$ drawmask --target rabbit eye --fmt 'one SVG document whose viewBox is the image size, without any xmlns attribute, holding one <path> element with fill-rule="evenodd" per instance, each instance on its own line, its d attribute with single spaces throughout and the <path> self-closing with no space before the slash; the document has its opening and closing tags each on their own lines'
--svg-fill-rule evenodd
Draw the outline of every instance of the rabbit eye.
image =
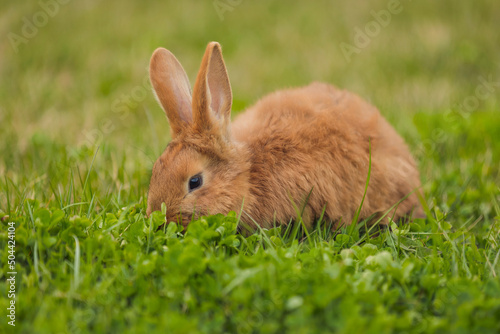
<svg viewBox="0 0 500 334">
<path fill-rule="evenodd" d="M 189 181 L 189 190 L 190 192 L 200 187 L 201 187 L 202 183 L 203 183 L 201 175 L 196 175 L 192 177 L 191 177 Z"/>
</svg>

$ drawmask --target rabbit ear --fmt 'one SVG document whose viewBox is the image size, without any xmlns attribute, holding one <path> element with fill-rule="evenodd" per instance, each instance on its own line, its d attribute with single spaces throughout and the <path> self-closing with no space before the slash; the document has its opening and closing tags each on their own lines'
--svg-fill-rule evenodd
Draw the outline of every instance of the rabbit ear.
<svg viewBox="0 0 500 334">
<path fill-rule="evenodd" d="M 163 48 L 157 48 L 153 54 L 150 63 L 150 79 L 155 93 L 158 100 L 165 112 L 169 121 L 172 131 L 172 139 L 176 136 L 192 122 L 191 92 L 189 80 L 183 68 L 179 62 L 171 52 Z"/>
<path fill-rule="evenodd" d="M 210 42 L 206 49 L 193 91 L 193 113 L 194 125 L 199 131 L 208 130 L 213 130 L 218 132 L 225 137 L 230 136 L 230 117 L 232 102 L 232 94 L 228 74 L 223 59 L 220 45 L 216 42 Z"/>
</svg>

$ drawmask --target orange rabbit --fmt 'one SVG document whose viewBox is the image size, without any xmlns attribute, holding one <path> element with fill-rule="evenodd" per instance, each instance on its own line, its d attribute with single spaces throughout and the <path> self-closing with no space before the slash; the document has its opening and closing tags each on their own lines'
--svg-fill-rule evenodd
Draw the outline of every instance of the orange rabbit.
<svg viewBox="0 0 500 334">
<path fill-rule="evenodd" d="M 191 96 L 189 80 L 178 60 L 167 49 L 159 48 L 154 52 L 150 65 L 150 77 L 155 93 L 169 120 L 172 140 L 154 165 L 149 189 L 147 214 L 160 209 L 163 202 L 167 206 L 167 221 L 179 221 L 186 225 L 196 216 L 242 210 L 241 220 L 251 226 L 269 226 L 275 222 L 285 224 L 297 217 L 292 201 L 300 207 L 309 195 L 303 218 L 309 226 L 324 212 L 324 217 L 339 224 L 350 224 L 362 200 L 368 173 L 371 141 L 371 175 L 367 192 L 359 218 L 366 218 L 375 213 L 385 212 L 408 195 L 391 213 L 397 219 L 416 211 L 420 216 L 421 210 L 415 190 L 420 187 L 419 174 L 414 161 L 403 140 L 375 108 L 354 94 L 323 83 L 314 83 L 305 87 L 278 91 L 265 97 L 247 110 L 231 123 L 232 94 L 229 80 L 219 44 L 211 41 L 207 47 Z"/>
</svg>

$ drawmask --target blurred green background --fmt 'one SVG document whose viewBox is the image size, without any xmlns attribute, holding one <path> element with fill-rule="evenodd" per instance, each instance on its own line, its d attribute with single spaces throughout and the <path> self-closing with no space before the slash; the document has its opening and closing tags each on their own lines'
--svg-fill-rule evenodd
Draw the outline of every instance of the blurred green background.
<svg viewBox="0 0 500 334">
<path fill-rule="evenodd" d="M 339 328 L 345 332 L 420 332 L 498 332 L 499 298 L 500 134 L 500 0 L 467 0 L 284 1 L 214 0 L 207 1 L 57 0 L 0 0 L 0 290 L 7 291 L 7 221 L 16 222 L 17 331 L 78 333 L 119 331 L 140 332 L 167 332 L 173 328 L 182 333 L 220 330 L 247 332 L 248 323 L 256 325 L 255 309 L 277 295 L 275 307 L 263 313 L 262 327 L 254 326 L 252 332 L 275 332 L 277 328 L 303 333 Z M 312 238 L 280 238 L 276 229 L 247 237 L 233 235 L 235 223 L 222 228 L 227 238 L 215 243 L 220 229 L 212 223 L 208 235 L 200 222 L 193 224 L 184 239 L 170 224 L 167 232 L 153 232 L 165 216 L 157 213 L 147 224 L 144 213 L 151 166 L 170 139 L 168 123 L 151 90 L 147 70 L 151 53 L 159 46 L 174 52 L 193 83 L 208 41 L 221 42 L 234 94 L 233 117 L 264 95 L 278 89 L 323 81 L 357 93 L 377 107 L 408 143 L 420 167 L 424 193 L 431 213 L 429 219 L 381 233 L 362 246 L 367 235 L 353 239 L 350 232 L 324 238 L 315 230 Z M 209 221 L 234 222 L 234 218 L 210 217 Z M 263 244 L 267 232 L 277 244 Z M 3 318 L 0 329 L 10 327 Z M 8 299 L 0 293 L 0 305 Z"/>
<path fill-rule="evenodd" d="M 307 2 L 218 0 L 214 1 L 43 0 L 39 1 L 2 1 L 0 28 L 0 143 L 1 207 L 11 209 L 28 197 L 51 203 L 69 186 L 69 180 L 82 180 L 93 165 L 89 181 L 99 200 L 111 200 L 116 206 L 145 197 L 152 163 L 169 141 L 168 124 L 150 89 L 147 70 L 150 56 L 156 47 L 164 47 L 175 53 L 193 83 L 207 42 L 215 40 L 221 43 L 233 90 L 234 100 L 233 115 L 275 89 L 309 84 L 312 80 L 328 82 L 357 93 L 377 106 L 408 142 L 421 167 L 425 192 L 445 209 L 454 205 L 465 189 L 474 189 L 485 202 L 484 215 L 493 214 L 488 204 L 498 193 L 498 144 L 500 80 L 500 2 L 493 0 L 473 1 L 321 1 Z M 348 60 L 341 48 L 342 42 L 358 48 Z M 382 24 L 375 18 L 395 7 L 398 11 Z M 488 94 L 477 94 L 484 80 L 490 81 Z M 366 33 L 370 34 L 359 48 L 359 31 Z M 476 180 L 464 186 L 466 178 L 474 174 Z M 472 107 L 463 112 L 465 100 Z"/>
</svg>

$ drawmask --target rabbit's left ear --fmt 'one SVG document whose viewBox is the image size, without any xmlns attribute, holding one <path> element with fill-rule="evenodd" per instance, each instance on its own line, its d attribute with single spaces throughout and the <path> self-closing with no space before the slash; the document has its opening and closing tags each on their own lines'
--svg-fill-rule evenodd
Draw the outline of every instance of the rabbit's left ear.
<svg viewBox="0 0 500 334">
<path fill-rule="evenodd" d="M 173 54 L 169 51 L 163 48 L 158 48 L 153 54 L 150 63 L 150 79 L 156 96 L 167 116 L 172 130 L 171 134 L 173 139 L 185 130 L 192 121 L 192 108 L 190 86 L 188 78 L 182 66 Z"/>
<path fill-rule="evenodd" d="M 193 108 L 193 122 L 195 127 L 201 131 L 218 131 L 223 136 L 229 138 L 230 134 L 230 117 L 232 102 L 232 93 L 228 75 L 223 59 L 220 45 L 216 42 L 210 42 L 206 49 L 193 91 L 193 98 L 192 102 Z"/>
</svg>

